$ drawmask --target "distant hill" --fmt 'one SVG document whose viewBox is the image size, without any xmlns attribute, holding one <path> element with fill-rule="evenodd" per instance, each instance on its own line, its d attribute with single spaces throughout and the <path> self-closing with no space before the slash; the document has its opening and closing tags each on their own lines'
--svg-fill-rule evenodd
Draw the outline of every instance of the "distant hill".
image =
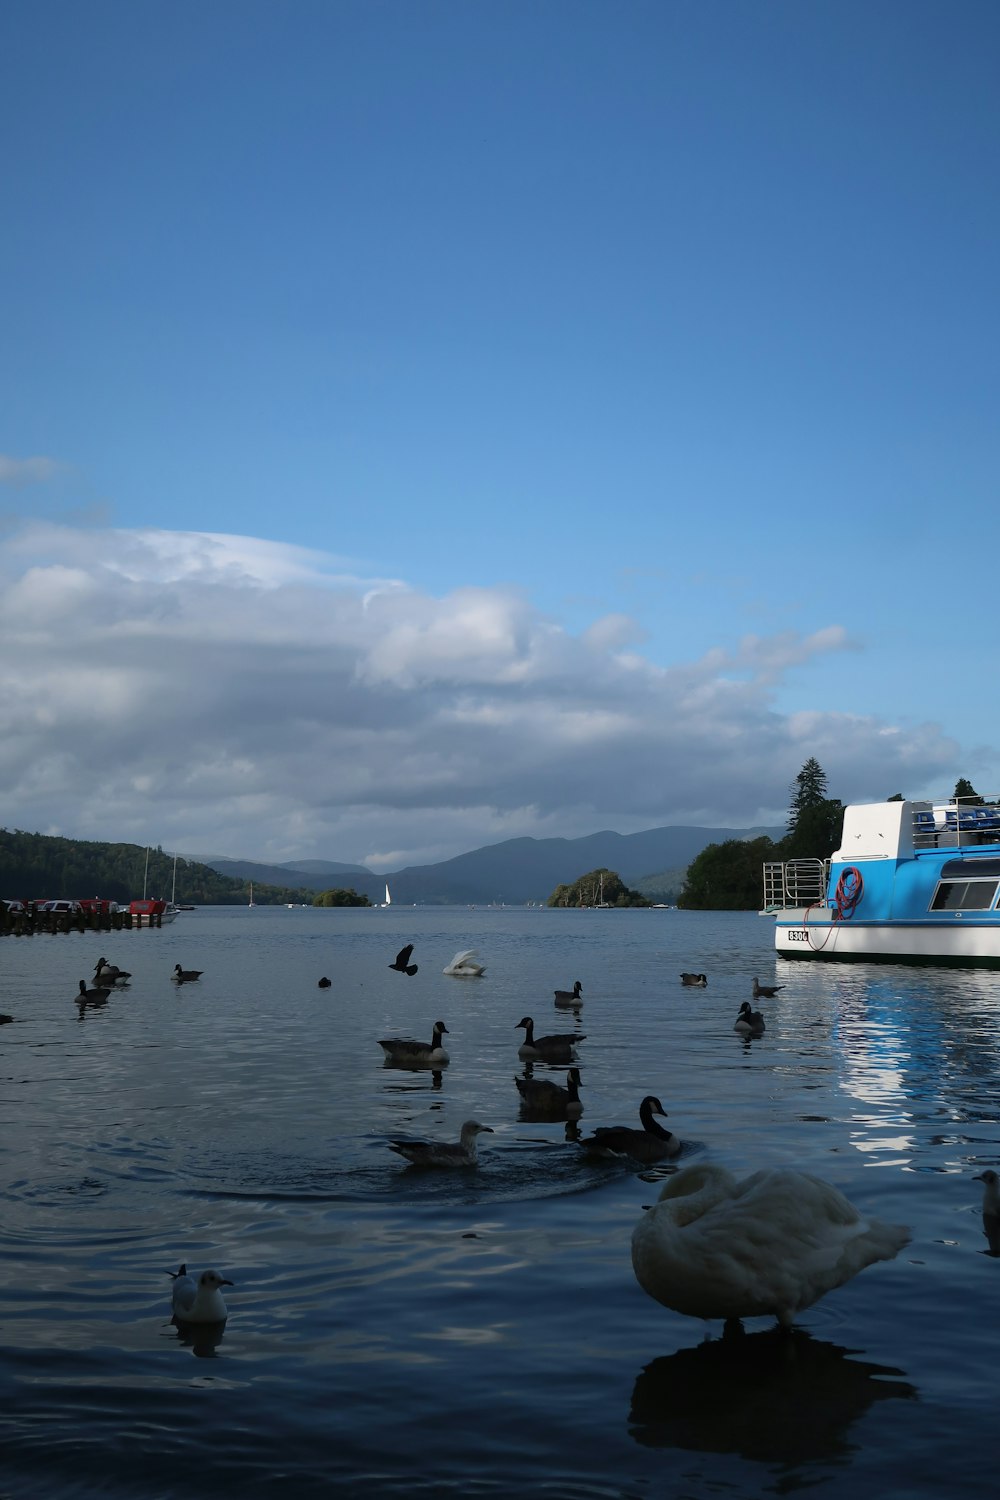
<svg viewBox="0 0 1000 1500">
<path fill-rule="evenodd" d="M 734 838 L 749 839 L 765 833 L 777 839 L 784 835 L 784 828 L 712 828 L 675 825 L 625 836 L 608 830 L 576 839 L 538 839 L 523 837 L 483 847 L 436 864 L 406 867 L 386 875 L 372 873 L 364 867 L 321 861 L 302 861 L 278 866 L 242 860 L 204 858 L 204 862 L 225 875 L 267 884 L 284 884 L 293 872 L 296 884 L 319 891 L 333 884 L 348 886 L 380 903 L 388 880 L 394 904 L 521 904 L 546 901 L 558 884 L 570 884 L 588 871 L 602 867 L 615 870 L 627 884 L 655 898 L 666 890 L 679 891 L 687 865 L 708 845 Z"/>
</svg>

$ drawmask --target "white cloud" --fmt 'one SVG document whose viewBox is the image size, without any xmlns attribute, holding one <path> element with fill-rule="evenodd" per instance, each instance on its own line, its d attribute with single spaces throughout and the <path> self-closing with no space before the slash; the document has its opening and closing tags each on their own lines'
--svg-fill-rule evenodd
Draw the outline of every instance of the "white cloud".
<svg viewBox="0 0 1000 1500">
<path fill-rule="evenodd" d="M 21 459 L 16 459 L 0 453 L 0 484 L 7 484 L 18 488 L 37 483 L 46 483 L 64 472 L 64 466 L 49 458 L 43 457 L 32 457 Z"/>
<path fill-rule="evenodd" d="M 854 647 L 839 624 L 809 635 L 755 636 L 668 670 L 623 647 L 637 635 L 627 618 L 611 616 L 574 637 L 516 590 L 463 587 L 434 599 L 398 581 L 363 578 L 327 554 L 253 538 L 29 525 L 8 541 L 0 558 L 0 710 L 7 730 L 0 741 L 0 823 L 84 837 L 152 841 L 187 852 L 223 852 L 275 859 L 309 855 L 394 868 L 522 834 L 574 836 L 610 826 L 625 832 L 675 822 L 742 825 L 782 819 L 791 780 L 809 754 L 818 756 L 835 796 L 877 796 L 949 779 L 958 751 L 933 724 L 898 728 L 873 718 L 830 714 L 815 706 L 785 717 L 774 711 L 774 694 L 787 670 Z"/>
</svg>

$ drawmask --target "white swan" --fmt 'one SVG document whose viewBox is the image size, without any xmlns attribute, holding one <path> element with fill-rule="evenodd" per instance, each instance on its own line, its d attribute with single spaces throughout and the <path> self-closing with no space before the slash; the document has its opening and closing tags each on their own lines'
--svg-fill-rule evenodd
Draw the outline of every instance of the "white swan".
<svg viewBox="0 0 1000 1500">
<path fill-rule="evenodd" d="M 427 1063 L 441 1065 L 449 1062 L 449 1057 L 441 1043 L 441 1037 L 449 1031 L 442 1020 L 434 1022 L 432 1039 L 429 1043 L 406 1039 L 380 1039 L 379 1044 L 383 1049 L 387 1061 L 403 1065 Z"/>
<path fill-rule="evenodd" d="M 444 974 L 452 977 L 475 978 L 481 977 L 485 972 L 485 965 L 478 963 L 476 950 L 465 950 L 457 953 L 443 971 Z"/>
<path fill-rule="evenodd" d="M 654 1162 L 667 1159 L 679 1153 L 682 1143 L 676 1135 L 660 1126 L 653 1118 L 654 1113 L 666 1117 L 666 1112 L 656 1096 L 645 1096 L 641 1102 L 639 1112 L 642 1128 L 624 1127 L 598 1127 L 592 1136 L 584 1138 L 580 1143 L 590 1156 L 617 1157 L 627 1156 L 641 1162 Z"/>
<path fill-rule="evenodd" d="M 741 1181 L 720 1165 L 698 1164 L 678 1172 L 664 1185 L 658 1201 L 641 1217 L 632 1234 L 632 1260 L 637 1281 L 650 1296 L 676 1312 L 705 1319 L 774 1315 L 785 1328 L 803 1310 L 877 1260 L 891 1260 L 911 1238 L 908 1228 L 865 1218 L 835 1187 L 814 1176 L 787 1169 L 762 1170 Z"/>
<path fill-rule="evenodd" d="M 393 1140 L 389 1142 L 390 1149 L 407 1159 L 413 1165 L 425 1167 L 463 1167 L 476 1165 L 478 1160 L 477 1137 L 482 1132 L 493 1133 L 492 1128 L 470 1119 L 462 1124 L 459 1143 L 450 1143 L 431 1141 L 411 1141 Z"/>
<path fill-rule="evenodd" d="M 176 1320 L 188 1323 L 220 1323 L 228 1318 L 228 1310 L 220 1289 L 234 1284 L 211 1268 L 203 1271 L 196 1282 L 187 1272 L 186 1264 L 182 1264 L 177 1273 L 167 1272 L 173 1278 L 172 1295 L 172 1311 Z"/>
</svg>

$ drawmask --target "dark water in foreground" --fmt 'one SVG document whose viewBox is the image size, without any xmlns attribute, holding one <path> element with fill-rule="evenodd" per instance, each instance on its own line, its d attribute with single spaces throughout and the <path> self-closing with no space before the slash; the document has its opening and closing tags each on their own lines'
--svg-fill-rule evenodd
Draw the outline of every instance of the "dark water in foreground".
<svg viewBox="0 0 1000 1500">
<path fill-rule="evenodd" d="M 0 1031 L 0 1497 L 192 1497 L 325 1494 L 598 1497 L 760 1495 L 800 1489 L 862 1497 L 992 1494 L 1000 1261 L 986 1256 L 974 1173 L 999 1162 L 1000 975 L 774 962 L 770 922 L 749 914 L 433 909 L 347 912 L 257 908 L 196 911 L 161 932 L 0 940 L 0 1009 L 17 1017 Z M 690 1159 L 709 1156 L 741 1172 L 782 1163 L 819 1173 L 878 1216 L 913 1226 L 913 1244 L 810 1309 L 785 1341 L 756 1319 L 740 1341 L 659 1307 L 636 1285 L 628 1237 L 658 1185 L 623 1167 L 589 1165 L 561 1126 L 519 1120 L 515 1021 L 531 1012 L 540 1031 L 574 1029 L 573 1012 L 554 1009 L 551 991 L 583 981 L 582 1127 L 631 1122 L 644 1092 L 659 1092 Z M 169 1323 L 169 1268 L 217 1266 L 236 1283 L 222 1341 L 190 1343 Z M 456 1136 L 469 1115 L 491 1124 L 478 1172 L 429 1176 L 408 1168 L 384 1146 L 393 1134 Z M 380 1035 L 428 1035 L 437 1016 L 448 1023 L 451 1065 L 439 1076 L 383 1068 Z M 72 998 L 101 953 L 135 974 L 131 988 L 81 1015 Z M 787 986 L 766 1009 L 766 1036 L 746 1043 L 730 1029 L 754 973 L 768 979 Z M 472 946 L 489 967 L 478 983 L 442 977 L 453 952 Z M 386 966 L 406 940 L 421 968 L 409 979 Z M 180 991 L 168 979 L 176 961 L 206 974 Z M 682 990 L 679 970 L 706 970 L 707 990 Z"/>
</svg>

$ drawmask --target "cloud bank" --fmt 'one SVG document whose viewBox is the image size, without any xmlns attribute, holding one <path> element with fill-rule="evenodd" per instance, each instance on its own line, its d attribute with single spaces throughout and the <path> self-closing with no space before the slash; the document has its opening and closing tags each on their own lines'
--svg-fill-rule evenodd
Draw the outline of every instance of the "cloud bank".
<svg viewBox="0 0 1000 1500">
<path fill-rule="evenodd" d="M 1 559 L 0 824 L 75 837 L 157 843 L 170 850 L 283 860 L 306 856 L 367 863 L 378 870 L 435 860 L 514 835 L 574 837 L 606 827 L 628 832 L 673 823 L 734 825 L 783 821 L 790 783 L 808 755 L 819 758 L 835 796 L 875 798 L 949 781 L 958 749 L 934 724 L 907 727 L 810 708 L 779 715 L 773 699 L 788 670 L 853 646 L 838 624 L 812 635 L 749 636 L 731 650 L 715 647 L 679 665 L 659 666 L 639 653 L 640 633 L 625 616 L 610 616 L 574 637 L 515 589 L 462 587 L 435 599 L 397 580 L 361 577 L 341 558 L 259 539 L 201 533 L 83 529 L 28 524 L 6 540 Z"/>
</svg>

